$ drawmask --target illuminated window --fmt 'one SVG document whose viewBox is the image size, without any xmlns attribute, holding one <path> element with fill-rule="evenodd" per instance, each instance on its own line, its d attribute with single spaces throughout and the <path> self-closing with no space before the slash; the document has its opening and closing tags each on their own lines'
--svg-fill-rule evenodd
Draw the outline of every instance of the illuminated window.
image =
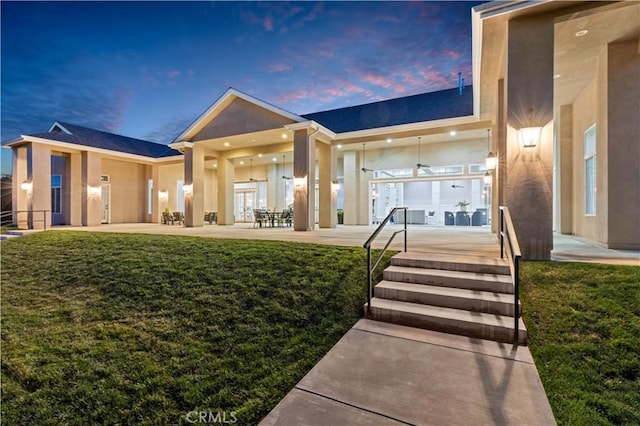
<svg viewBox="0 0 640 426">
<path fill-rule="evenodd" d="M 62 192 L 62 175 L 52 175 L 51 180 L 51 214 L 58 214 L 62 213 Z"/>
</svg>

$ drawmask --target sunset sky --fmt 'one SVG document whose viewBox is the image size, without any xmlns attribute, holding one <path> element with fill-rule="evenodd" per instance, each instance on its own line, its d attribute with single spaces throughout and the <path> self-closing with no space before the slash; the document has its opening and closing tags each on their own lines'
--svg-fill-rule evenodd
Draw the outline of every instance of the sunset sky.
<svg viewBox="0 0 640 426">
<path fill-rule="evenodd" d="M 19 135 L 45 131 L 57 120 L 162 143 L 170 142 L 230 87 L 234 88 L 298 114 L 313 112 L 454 87 L 461 71 L 467 83 L 471 84 L 471 7 L 482 2 L 97 2 L 2 2 L 1 6 L 1 140 L 5 140 Z M 10 151 L 2 148 L 2 174 L 10 173 Z"/>
</svg>

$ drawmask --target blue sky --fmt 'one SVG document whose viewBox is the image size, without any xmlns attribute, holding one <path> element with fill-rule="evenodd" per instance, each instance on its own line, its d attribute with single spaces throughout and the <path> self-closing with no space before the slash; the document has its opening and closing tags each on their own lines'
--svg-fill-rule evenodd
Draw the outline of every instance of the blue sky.
<svg viewBox="0 0 640 426">
<path fill-rule="evenodd" d="M 457 83 L 457 73 L 461 71 L 467 83 L 471 83 L 471 7 L 482 2 L 43 2 L 1 2 L 1 140 L 44 131 L 56 120 L 168 144 L 230 86 L 295 113 L 301 114 L 454 87 Z M 2 149 L 2 174 L 10 172 L 10 150 Z"/>
</svg>

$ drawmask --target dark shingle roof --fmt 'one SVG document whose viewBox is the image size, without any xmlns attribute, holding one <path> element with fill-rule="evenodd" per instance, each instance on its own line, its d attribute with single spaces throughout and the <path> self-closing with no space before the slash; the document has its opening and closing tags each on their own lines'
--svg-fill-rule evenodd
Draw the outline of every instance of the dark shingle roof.
<svg viewBox="0 0 640 426">
<path fill-rule="evenodd" d="M 29 135 L 31 136 L 81 145 L 155 158 L 159 158 L 178 155 L 182 154 L 178 151 L 173 149 L 166 145 L 114 134 L 58 121 L 58 124 L 68 130 L 71 134 L 55 130 L 48 132 Z"/>
<path fill-rule="evenodd" d="M 305 119 L 313 120 L 338 133 L 405 124 L 473 115 L 473 95 L 471 86 L 466 86 L 460 95 L 458 89 L 450 89 L 387 100 L 378 102 L 303 115 Z"/>
</svg>

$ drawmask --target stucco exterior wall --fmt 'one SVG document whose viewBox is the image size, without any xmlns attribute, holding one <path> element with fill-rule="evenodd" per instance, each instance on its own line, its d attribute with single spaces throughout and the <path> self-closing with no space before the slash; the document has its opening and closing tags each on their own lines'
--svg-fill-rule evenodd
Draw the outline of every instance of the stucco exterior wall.
<svg viewBox="0 0 640 426">
<path fill-rule="evenodd" d="M 594 124 L 598 125 L 603 123 L 597 123 L 596 108 L 596 81 L 594 80 L 582 91 L 573 104 L 573 165 L 572 169 L 573 191 L 573 234 L 592 239 L 598 239 L 598 223 L 597 218 L 598 214 L 603 207 L 601 202 L 596 201 L 597 215 L 585 216 L 585 186 L 584 132 Z M 598 133 L 596 143 L 598 147 L 603 145 Z M 597 163 L 597 173 L 602 173 L 602 168 Z M 600 152 L 596 152 L 597 160 L 600 164 Z"/>
<path fill-rule="evenodd" d="M 168 195 L 166 200 L 160 204 L 161 211 L 167 207 L 172 211 L 177 210 L 177 181 L 184 181 L 184 165 L 180 163 L 181 164 L 164 165 L 159 167 L 159 174 L 158 191 L 167 191 Z"/>
<path fill-rule="evenodd" d="M 136 223 L 145 222 L 147 215 L 146 193 L 147 191 L 146 166 L 141 164 L 126 162 L 103 158 L 101 175 L 108 175 L 110 179 L 111 189 L 110 218 L 112 223 Z"/>
</svg>

